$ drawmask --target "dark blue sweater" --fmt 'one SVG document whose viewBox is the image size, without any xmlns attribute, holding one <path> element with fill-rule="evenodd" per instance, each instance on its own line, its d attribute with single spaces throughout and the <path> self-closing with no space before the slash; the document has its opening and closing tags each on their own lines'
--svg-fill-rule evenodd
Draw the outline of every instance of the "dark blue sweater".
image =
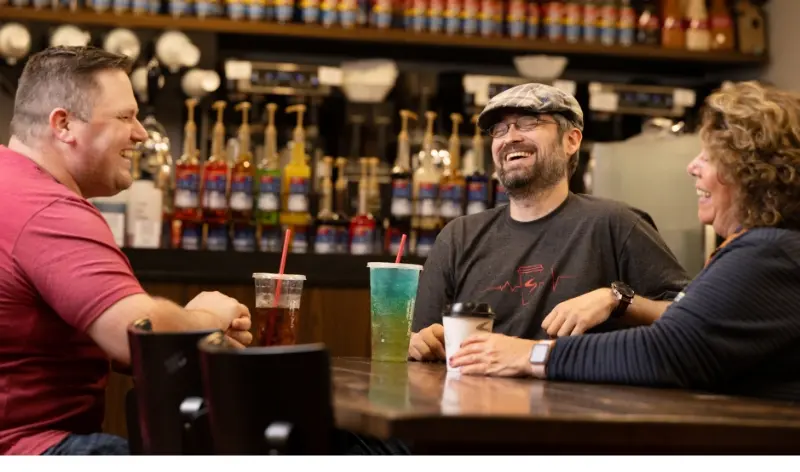
<svg viewBox="0 0 800 472">
<path fill-rule="evenodd" d="M 548 379 L 682 388 L 795 401 L 800 401 L 800 232 L 773 228 L 752 229 L 718 251 L 707 266 L 654 324 L 616 332 L 561 338 L 555 343 L 547 368 Z"/>
</svg>

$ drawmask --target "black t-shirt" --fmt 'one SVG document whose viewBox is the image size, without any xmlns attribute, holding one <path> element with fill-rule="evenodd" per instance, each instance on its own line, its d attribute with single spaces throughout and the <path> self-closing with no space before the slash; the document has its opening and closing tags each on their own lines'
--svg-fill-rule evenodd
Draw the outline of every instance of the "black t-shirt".
<svg viewBox="0 0 800 472">
<path fill-rule="evenodd" d="M 565 202 L 547 216 L 531 222 L 519 222 L 512 219 L 507 205 L 456 219 L 445 226 L 439 235 L 422 271 L 411 330 L 416 332 L 432 324 L 442 322 L 442 311 L 447 303 L 475 301 L 488 303 L 496 314 L 494 332 L 531 339 L 547 339 L 547 334 L 541 327 L 542 321 L 557 304 L 599 288 L 609 287 L 617 279 L 630 285 L 637 295 L 656 300 L 672 300 L 688 283 L 690 278 L 652 226 L 625 204 L 590 196 L 570 193 Z M 589 332 L 601 332 L 625 327 L 619 320 L 609 319 Z"/>
</svg>

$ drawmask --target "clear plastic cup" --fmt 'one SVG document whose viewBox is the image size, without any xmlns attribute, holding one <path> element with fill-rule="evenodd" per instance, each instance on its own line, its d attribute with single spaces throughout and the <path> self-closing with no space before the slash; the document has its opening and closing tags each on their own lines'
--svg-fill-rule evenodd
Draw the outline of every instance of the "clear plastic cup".
<svg viewBox="0 0 800 472">
<path fill-rule="evenodd" d="M 303 284 L 306 279 L 305 275 L 260 273 L 254 273 L 256 308 L 252 315 L 253 339 L 252 346 L 296 345 L 299 322 L 299 313 Z M 280 292 L 277 297 L 278 284 Z"/>
<path fill-rule="evenodd" d="M 397 263 L 371 262 L 367 264 L 370 270 L 371 344 L 371 359 L 378 361 L 403 362 L 407 361 L 411 329 L 411 324 L 417 292 L 420 272 L 424 267 L 420 265 Z"/>
</svg>

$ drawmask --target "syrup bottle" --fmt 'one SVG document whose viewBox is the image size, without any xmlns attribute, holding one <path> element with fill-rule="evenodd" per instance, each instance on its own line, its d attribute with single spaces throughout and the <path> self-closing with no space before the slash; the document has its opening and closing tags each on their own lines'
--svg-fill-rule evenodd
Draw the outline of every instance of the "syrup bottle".
<svg viewBox="0 0 800 472">
<path fill-rule="evenodd" d="M 336 240 L 340 225 L 339 216 L 332 211 L 333 201 L 333 184 L 331 179 L 333 168 L 333 158 L 329 156 L 323 157 L 324 174 L 320 183 L 321 196 L 320 209 L 317 215 L 316 222 L 316 233 L 314 247 L 314 252 L 320 254 L 329 254 L 336 252 Z"/>
<path fill-rule="evenodd" d="M 280 218 L 281 224 L 293 228 L 292 252 L 306 252 L 308 244 L 307 232 L 311 221 L 311 216 L 309 210 L 309 188 L 311 173 L 306 152 L 306 138 L 303 126 L 303 116 L 306 110 L 306 106 L 301 104 L 291 106 L 286 109 L 286 113 L 297 113 L 297 123 L 293 133 L 292 145 L 290 162 L 284 167 L 282 183 L 283 209 Z"/>
<path fill-rule="evenodd" d="M 227 250 L 227 233 L 226 226 L 228 218 L 227 186 L 228 166 L 224 149 L 225 139 L 225 127 L 223 121 L 223 116 L 226 105 L 226 101 L 215 101 L 212 106 L 217 112 L 217 120 L 212 131 L 212 148 L 211 153 L 203 168 L 203 217 L 205 225 L 204 230 L 205 247 L 210 250 Z"/>
<path fill-rule="evenodd" d="M 439 190 L 440 175 L 433 163 L 432 149 L 434 136 L 433 127 L 437 114 L 429 110 L 425 114 L 427 121 L 426 129 L 423 139 L 423 148 L 421 154 L 421 165 L 414 173 L 413 181 L 414 187 L 414 199 L 416 203 L 416 245 L 415 250 L 418 255 L 425 257 L 429 252 L 435 240 L 440 224 L 437 208 L 437 201 Z"/>
<path fill-rule="evenodd" d="M 636 40 L 637 44 L 649 45 L 654 46 L 659 44 L 661 40 L 661 22 L 657 7 L 654 0 L 644 0 L 641 13 L 637 22 L 637 31 Z"/>
<path fill-rule="evenodd" d="M 397 147 L 396 158 L 391 173 L 391 185 L 392 189 L 389 222 L 389 228 L 386 233 L 384 245 L 387 251 L 395 255 L 399 249 L 399 244 L 403 234 L 410 234 L 412 217 L 414 212 L 412 202 L 412 179 L 411 156 L 408 129 L 408 119 L 417 120 L 417 115 L 408 110 L 400 110 L 401 129 L 397 139 Z"/>
<path fill-rule="evenodd" d="M 380 254 L 382 246 L 383 220 L 381 213 L 381 202 L 380 189 L 377 172 L 380 159 L 376 157 L 367 158 L 368 176 L 367 183 L 367 212 L 372 215 L 376 223 L 373 235 L 372 252 Z"/>
<path fill-rule="evenodd" d="M 358 198 L 358 208 L 356 216 L 352 219 L 350 232 L 351 244 L 351 254 L 358 255 L 371 254 L 373 251 L 374 233 L 376 224 L 373 216 L 368 212 L 368 186 L 367 167 L 368 163 L 367 158 L 360 158 L 361 170 L 361 176 L 358 188 L 359 193 Z"/>
<path fill-rule="evenodd" d="M 349 251 L 350 243 L 349 229 L 350 223 L 348 201 L 349 203 L 349 184 L 345 174 L 345 170 L 347 166 L 347 158 L 340 157 L 335 160 L 335 164 L 337 169 L 337 178 L 335 184 L 335 211 L 338 216 L 341 223 L 338 227 L 336 238 L 336 252 L 340 254 L 345 254 Z"/>
<path fill-rule="evenodd" d="M 472 141 L 472 148 L 465 156 L 463 173 L 466 177 L 467 197 L 466 214 L 469 215 L 481 212 L 487 209 L 489 200 L 488 178 L 485 172 L 484 167 L 485 157 L 484 153 L 485 149 L 482 135 L 480 129 L 477 125 L 479 115 L 475 114 L 471 120 L 475 125 L 475 131 Z"/>
<path fill-rule="evenodd" d="M 622 0 L 619 9 L 618 34 L 619 44 L 623 46 L 630 46 L 634 44 L 635 40 L 637 15 L 635 10 L 632 5 L 630 0 Z"/>
<path fill-rule="evenodd" d="M 710 12 L 711 32 L 711 49 L 718 50 L 730 51 L 734 49 L 734 37 L 733 20 L 725 0 L 712 0 L 712 4 Z"/>
<path fill-rule="evenodd" d="M 450 160 L 442 175 L 439 186 L 440 204 L 440 214 L 445 223 L 463 215 L 463 208 L 465 181 L 460 168 L 461 143 L 458 128 L 463 119 L 461 115 L 457 113 L 452 113 L 450 117 L 452 121 L 452 131 L 449 141 L 449 154 Z"/>
<path fill-rule="evenodd" d="M 231 218 L 233 225 L 233 250 L 251 252 L 255 247 L 255 234 L 253 202 L 255 171 L 251 149 L 251 139 L 249 121 L 249 112 L 252 105 L 248 102 L 241 102 L 234 108 L 242 113 L 242 122 L 238 131 L 239 145 L 239 154 L 231 172 L 231 181 L 230 202 Z"/>
<path fill-rule="evenodd" d="M 687 16 L 689 21 L 688 28 L 686 32 L 686 49 L 694 51 L 708 51 L 711 47 L 711 33 L 709 29 L 708 14 L 706 9 L 705 0 L 689 0 L 687 10 Z"/>
<path fill-rule="evenodd" d="M 662 38 L 661 43 L 664 48 L 675 49 L 684 49 L 686 45 L 685 39 L 685 35 L 682 24 L 683 16 L 681 6 L 681 0 L 664 0 Z"/>
<path fill-rule="evenodd" d="M 260 250 L 274 252 L 281 251 L 281 232 L 279 224 L 279 218 L 281 206 L 281 190 L 282 174 L 279 164 L 279 158 L 277 142 L 277 133 L 275 125 L 275 113 L 278 106 L 274 103 L 266 104 L 267 122 L 264 133 L 264 151 L 256 173 L 258 197 L 255 211 L 257 224 L 257 234 Z"/>
<path fill-rule="evenodd" d="M 188 116 L 184 129 L 184 136 L 183 153 L 175 165 L 176 187 L 174 195 L 173 229 L 172 246 L 190 250 L 196 250 L 200 248 L 201 229 L 200 190 L 200 166 L 198 157 L 199 153 L 196 146 L 196 125 L 194 119 L 194 114 L 197 100 L 192 98 L 185 100 Z"/>
</svg>

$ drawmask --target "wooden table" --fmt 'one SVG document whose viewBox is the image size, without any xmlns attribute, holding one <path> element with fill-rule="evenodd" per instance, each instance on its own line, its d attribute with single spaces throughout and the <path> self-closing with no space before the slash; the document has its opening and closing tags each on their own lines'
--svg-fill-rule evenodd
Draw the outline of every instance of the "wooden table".
<svg viewBox="0 0 800 472">
<path fill-rule="evenodd" d="M 383 439 L 392 437 L 410 442 L 415 453 L 610 453 L 614 454 L 633 453 L 798 453 L 800 449 L 800 406 L 684 391 L 631 387 L 453 375 L 447 373 L 444 364 L 420 363 L 372 363 L 368 359 L 336 358 L 333 362 L 334 401 L 337 427 Z"/>
</svg>

